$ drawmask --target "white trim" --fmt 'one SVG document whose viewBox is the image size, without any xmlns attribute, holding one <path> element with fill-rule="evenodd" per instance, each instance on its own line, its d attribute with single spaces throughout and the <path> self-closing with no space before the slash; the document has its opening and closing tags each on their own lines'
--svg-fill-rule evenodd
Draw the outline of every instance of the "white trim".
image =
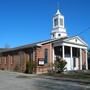
<svg viewBox="0 0 90 90">
<path fill-rule="evenodd" d="M 79 40 L 87 46 L 88 46 L 88 44 L 78 36 L 76 36 Z"/>
<path fill-rule="evenodd" d="M 64 42 L 68 43 L 70 43 L 66 41 L 68 41 L 75 38 L 79 39 L 84 45 L 81 45 L 77 44 L 78 46 L 87 47 L 88 46 L 87 43 L 78 36 L 73 36 L 75 37 L 69 37 L 65 39 L 62 40 L 62 37 L 61 39 L 59 38 L 52 39 L 40 42 L 37 43 L 37 46 L 42 46 L 42 44 L 56 42 L 54 41 L 60 40 L 58 41 L 63 42 L 66 43 Z M 76 43 L 71 43 L 74 44 Z"/>
<path fill-rule="evenodd" d="M 37 45 L 38 46 L 42 46 L 39 42 Z"/>
<path fill-rule="evenodd" d="M 70 46 L 78 48 L 87 49 L 87 47 L 85 46 L 78 45 L 66 42 L 56 42 L 55 44 L 54 42 L 54 47 L 57 46 L 63 46 L 61 45 L 69 46 L 70 48 Z"/>
<path fill-rule="evenodd" d="M 70 46 L 78 48 L 87 49 L 87 47 L 83 46 L 75 45 L 75 44 L 63 43 L 63 45 L 68 46 Z"/>
<path fill-rule="evenodd" d="M 70 47 L 70 67 L 72 71 L 73 69 L 73 63 L 72 52 L 72 47 Z"/>
<path fill-rule="evenodd" d="M 66 42 L 72 39 L 78 38 L 76 39 L 80 40 L 85 46 L 88 46 L 88 44 L 78 36 L 73 36 L 75 37 L 71 37 L 64 40 L 62 41 L 66 41 Z M 75 44 L 75 43 L 74 42 L 74 44 Z"/>
</svg>

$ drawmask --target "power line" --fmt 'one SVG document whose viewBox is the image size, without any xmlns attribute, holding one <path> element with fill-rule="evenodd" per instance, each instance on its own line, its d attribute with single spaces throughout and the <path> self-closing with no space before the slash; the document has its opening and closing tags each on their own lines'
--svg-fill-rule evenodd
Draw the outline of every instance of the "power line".
<svg viewBox="0 0 90 90">
<path fill-rule="evenodd" d="M 83 30 L 74 36 L 78 36 L 89 30 L 90 30 L 90 25 L 89 27 Z"/>
</svg>

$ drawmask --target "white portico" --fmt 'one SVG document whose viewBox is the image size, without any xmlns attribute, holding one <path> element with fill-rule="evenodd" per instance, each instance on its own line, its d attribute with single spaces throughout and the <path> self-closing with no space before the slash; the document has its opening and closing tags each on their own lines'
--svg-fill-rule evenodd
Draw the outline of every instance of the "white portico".
<svg viewBox="0 0 90 90">
<path fill-rule="evenodd" d="M 82 39 L 77 36 L 73 37 L 64 39 L 59 39 L 54 42 L 53 43 L 53 63 L 55 61 L 57 56 L 58 56 L 64 59 L 65 61 L 66 59 L 67 65 L 66 66 L 67 70 L 77 70 L 88 69 L 87 56 L 87 45 Z"/>
<path fill-rule="evenodd" d="M 67 34 L 64 23 L 64 17 L 60 12 L 58 9 L 57 12 L 53 18 L 53 28 L 51 34 L 51 39 L 52 39 L 54 40 L 53 45 L 53 64 L 54 62 L 55 61 L 57 56 L 61 57 L 62 59 L 66 60 L 67 64 L 66 66 L 67 70 L 77 70 L 88 69 L 87 56 L 87 47 L 88 45 L 78 36 L 71 37 L 67 37 Z"/>
</svg>

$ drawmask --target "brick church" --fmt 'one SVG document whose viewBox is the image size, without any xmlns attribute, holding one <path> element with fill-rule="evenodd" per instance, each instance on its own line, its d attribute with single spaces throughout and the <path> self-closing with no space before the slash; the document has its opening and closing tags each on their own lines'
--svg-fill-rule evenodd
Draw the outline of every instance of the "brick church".
<svg viewBox="0 0 90 90">
<path fill-rule="evenodd" d="M 33 70 L 31 71 L 34 73 L 44 73 L 48 71 L 51 65 L 51 64 L 55 62 L 57 56 L 61 57 L 64 61 L 65 59 L 67 63 L 66 68 L 67 71 L 74 70 L 82 70 L 84 65 L 84 69 L 88 70 L 87 55 L 87 48 L 88 46 L 86 42 L 82 40 L 79 36 L 69 37 L 67 34 L 64 23 L 64 17 L 60 12 L 58 9 L 57 11 L 53 18 L 53 28 L 51 32 L 51 39 L 44 41 L 34 43 L 17 47 L 13 48 L 3 49 L 0 50 L 0 69 L 3 70 L 16 71 L 18 69 L 19 72 L 25 72 L 26 68 L 27 61 L 31 63 L 31 65 L 33 61 L 35 64 L 35 66 Z"/>
</svg>

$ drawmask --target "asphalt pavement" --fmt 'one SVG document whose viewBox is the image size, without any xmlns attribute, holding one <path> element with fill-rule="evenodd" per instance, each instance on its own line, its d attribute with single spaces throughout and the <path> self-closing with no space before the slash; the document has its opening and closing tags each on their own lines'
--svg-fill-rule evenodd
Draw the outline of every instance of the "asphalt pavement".
<svg viewBox="0 0 90 90">
<path fill-rule="evenodd" d="M 1 71 L 0 72 L 0 90 L 38 90 L 42 89 L 43 90 L 90 90 L 90 85 L 88 84 L 89 85 L 84 85 L 80 83 L 72 82 L 57 80 L 45 78 L 36 77 L 38 76 L 34 74 L 30 75 L 28 75 L 20 73 L 13 72 Z"/>
</svg>

